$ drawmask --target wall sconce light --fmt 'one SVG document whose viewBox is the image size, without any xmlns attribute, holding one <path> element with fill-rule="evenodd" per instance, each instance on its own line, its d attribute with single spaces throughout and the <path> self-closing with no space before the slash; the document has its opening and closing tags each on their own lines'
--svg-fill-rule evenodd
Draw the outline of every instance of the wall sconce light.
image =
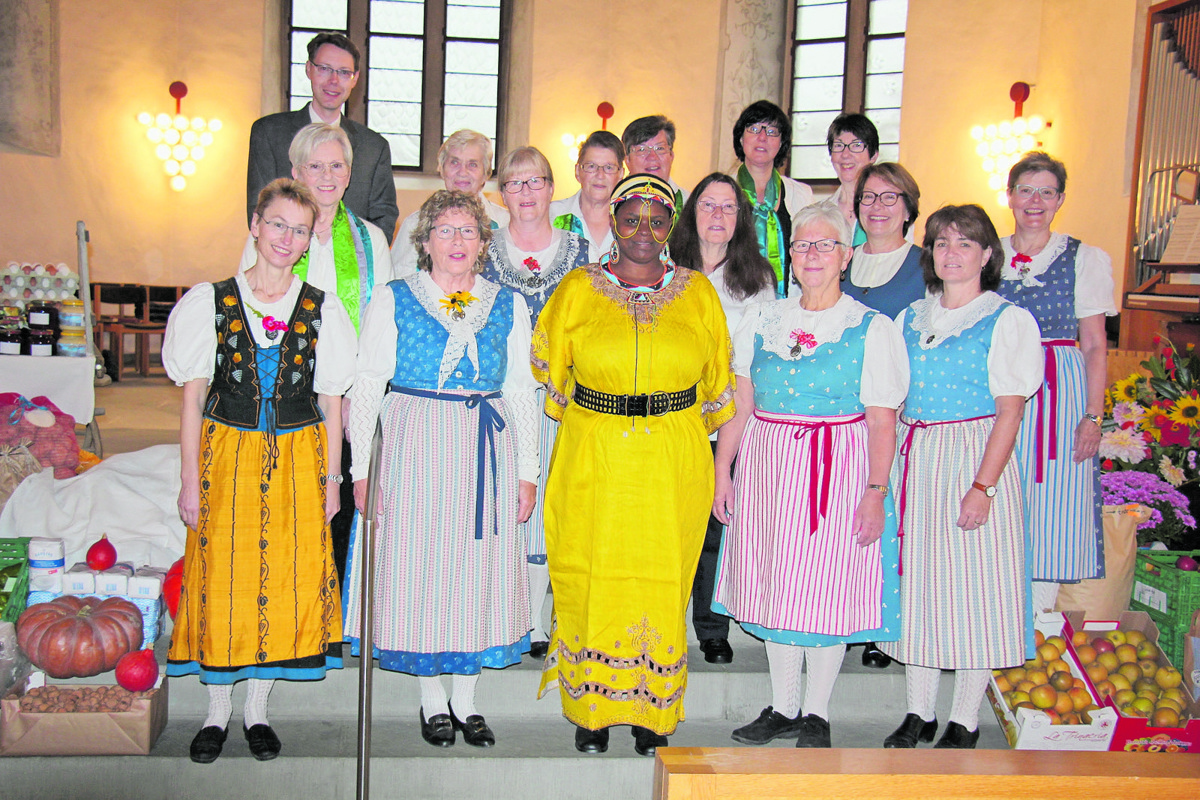
<svg viewBox="0 0 1200 800">
<path fill-rule="evenodd" d="M 1027 152 L 1041 146 L 1038 136 L 1052 124 L 1039 115 L 1023 116 L 1023 102 L 1029 98 L 1030 84 L 1018 81 L 1010 88 L 1010 98 L 1015 102 L 1014 119 L 984 126 L 978 124 L 971 129 L 971 138 L 977 142 L 976 151 L 981 160 L 982 169 L 989 175 L 988 182 L 989 189 L 997 192 L 996 197 L 998 205 L 1007 207 L 1007 183 L 1009 170 Z"/>
<path fill-rule="evenodd" d="M 176 102 L 175 116 L 162 112 L 156 115 L 143 111 L 136 117 L 146 128 L 147 139 L 155 146 L 155 153 L 162 161 L 165 172 L 170 178 L 170 187 L 176 191 L 182 191 L 187 185 L 187 178 L 196 172 L 196 163 L 204 157 L 206 150 L 213 142 L 215 133 L 221 131 L 222 123 L 217 119 L 206 120 L 202 117 L 189 118 L 181 113 L 181 101 L 188 91 L 186 84 L 177 80 L 170 85 L 169 92 Z"/>
<path fill-rule="evenodd" d="M 579 149 L 587 139 L 588 135 L 576 135 L 569 133 L 564 133 L 561 138 L 563 146 L 567 148 L 573 162 L 578 161 Z M 605 100 L 597 106 L 597 113 L 601 120 L 601 130 L 607 130 L 607 121 L 614 115 L 614 106 Z"/>
</svg>

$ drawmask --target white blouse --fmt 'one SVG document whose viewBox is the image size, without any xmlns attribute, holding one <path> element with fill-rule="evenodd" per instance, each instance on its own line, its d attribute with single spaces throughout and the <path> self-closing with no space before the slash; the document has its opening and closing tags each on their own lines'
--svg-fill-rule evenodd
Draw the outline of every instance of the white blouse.
<svg viewBox="0 0 1200 800">
<path fill-rule="evenodd" d="M 854 249 L 851 265 L 851 278 L 854 285 L 861 288 L 876 288 L 887 284 L 897 273 L 914 245 L 906 241 L 902 246 L 891 252 L 876 254 L 867 254 L 863 246 Z"/>
<path fill-rule="evenodd" d="M 351 476 L 353 480 L 366 479 L 369 466 L 370 445 L 384 397 L 384 390 L 395 374 L 398 333 L 395 317 L 395 302 L 393 291 L 374 292 L 365 314 L 359 345 L 355 383 L 348 395 L 350 400 L 349 435 L 353 457 Z M 507 340 L 507 373 L 501 386 L 516 436 L 518 451 L 518 470 L 520 479 L 536 483 L 539 474 L 537 384 L 530 368 L 531 333 L 530 317 L 524 296 L 514 292 L 513 325 Z M 484 325 L 484 303 L 472 303 L 466 307 L 464 320 L 453 323 L 459 328 L 449 338 L 446 349 L 463 348 L 469 356 L 474 339 L 473 331 Z M 427 272 L 421 271 L 406 279 L 419 299 L 430 298 L 434 303 L 446 295 L 433 281 Z M 480 295 L 480 284 L 496 285 L 477 275 L 472 292 Z"/>
<path fill-rule="evenodd" d="M 576 193 L 565 199 L 553 201 L 550 207 L 550 217 L 552 221 L 558 217 L 567 214 L 572 214 L 581 221 L 584 232 L 584 238 L 588 241 L 589 247 L 590 260 L 594 262 L 598 260 L 601 255 L 608 252 L 613 242 L 612 228 L 606 226 L 600 239 L 594 238 L 593 233 L 584 219 L 580 205 L 580 191 Z"/>
<path fill-rule="evenodd" d="M 202 377 L 211 383 L 215 368 L 217 345 L 215 318 L 215 292 L 211 283 L 199 283 L 187 292 L 171 312 L 162 347 L 163 363 L 169 377 L 179 386 Z M 314 373 L 314 393 L 335 396 L 343 395 L 355 380 L 354 362 L 357 345 L 355 331 L 340 301 L 332 292 L 326 292 L 321 311 L 321 326 Z M 303 282 L 296 277 L 283 297 L 272 303 L 263 303 L 255 299 L 243 275 L 238 274 L 237 285 L 243 299 L 244 315 L 258 347 L 267 348 L 279 343 L 267 338 L 260 318 L 249 309 L 283 320 L 291 319 Z"/>
<path fill-rule="evenodd" d="M 1081 243 L 1078 250 L 1075 264 L 1076 272 L 1074 291 L 1075 316 L 1080 319 L 1097 315 L 1115 316 L 1119 313 L 1114 301 L 1114 282 L 1111 258 L 1101 249 Z M 1038 277 L 1046 272 L 1052 262 L 1064 252 L 1068 244 L 1068 235 L 1053 232 L 1046 246 L 1037 254 L 1033 256 L 1022 282 L 1027 286 L 1043 286 Z M 1020 273 L 1011 265 L 1016 252 L 1011 243 L 1011 235 L 1001 239 L 1004 252 L 1004 261 L 1001 272 L 1002 280 L 1020 280 Z"/>
<path fill-rule="evenodd" d="M 1040 388 L 1044 379 L 1044 357 L 1039 328 L 1033 316 L 1026 310 L 1005 301 L 994 292 L 986 292 L 960 308 L 947 309 L 942 306 L 940 295 L 927 297 L 899 313 L 896 318 L 897 327 L 903 332 L 908 312 L 916 308 L 918 316 L 917 330 L 922 334 L 918 345 L 923 349 L 930 349 L 972 327 L 1000 307 L 1005 306 L 994 325 L 988 357 L 989 390 L 994 397 L 1018 395 L 1028 399 Z"/>
<path fill-rule="evenodd" d="M 831 308 L 819 311 L 808 311 L 802 308 L 797 298 L 791 297 L 754 305 L 747 310 L 733 337 L 733 366 L 736 376 L 749 378 L 755 351 L 756 335 L 762 337 L 763 349 L 788 360 L 804 361 L 805 353 L 793 356 L 791 332 L 797 329 L 813 334 L 818 346 L 839 342 L 845 330 L 859 325 L 871 309 L 844 293 Z M 895 323 L 882 314 L 877 314 L 869 324 L 866 334 L 859 399 L 864 406 L 898 409 L 908 392 L 909 378 L 908 356 L 903 338 Z"/>
<path fill-rule="evenodd" d="M 308 250 L 309 260 L 306 282 L 319 289 L 336 295 L 337 289 L 337 277 L 333 249 L 332 235 L 322 244 L 315 235 L 311 239 Z M 372 250 L 375 285 L 385 284 L 393 279 L 393 268 L 386 238 L 381 229 L 372 223 L 363 220 L 367 228 Z M 248 235 L 238 270 L 239 274 L 244 272 L 255 264 L 258 256 L 253 235 Z"/>
<path fill-rule="evenodd" d="M 411 243 L 411 237 L 417 226 L 419 219 L 419 210 L 414 212 L 404 219 L 393 241 L 391 249 L 391 260 L 393 267 L 393 278 L 398 279 L 405 278 L 417 272 L 418 256 L 415 246 Z M 499 228 L 507 227 L 510 217 L 509 213 L 505 207 L 495 203 L 481 193 L 478 197 L 489 219 Z"/>
<path fill-rule="evenodd" d="M 725 314 L 728 328 L 731 338 L 737 329 L 748 307 L 757 303 L 773 301 L 775 297 L 775 290 L 773 282 L 756 294 L 744 299 L 738 299 L 732 295 L 726 284 L 725 273 L 725 264 L 721 263 L 708 276 L 709 281 L 713 284 Z"/>
</svg>

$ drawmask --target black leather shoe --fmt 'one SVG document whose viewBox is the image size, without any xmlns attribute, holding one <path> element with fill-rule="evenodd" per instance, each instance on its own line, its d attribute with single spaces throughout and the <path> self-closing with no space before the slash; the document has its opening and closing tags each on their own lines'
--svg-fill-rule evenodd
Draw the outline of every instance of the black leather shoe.
<svg viewBox="0 0 1200 800">
<path fill-rule="evenodd" d="M 190 757 L 193 762 L 203 764 L 213 763 L 221 754 L 223 745 L 227 737 L 227 729 L 213 725 L 202 728 L 193 739 L 190 746 Z"/>
<path fill-rule="evenodd" d="M 750 745 L 762 745 L 778 738 L 792 738 L 797 736 L 803 728 L 803 719 L 799 712 L 795 718 L 789 718 L 775 711 L 772 706 L 767 706 L 754 721 L 732 732 L 731 737 L 734 741 Z"/>
<path fill-rule="evenodd" d="M 802 728 L 797 738 L 796 747 L 801 748 L 831 748 L 831 734 L 830 725 L 828 721 L 814 714 L 809 714 L 801 719 Z"/>
<path fill-rule="evenodd" d="M 252 755 L 256 760 L 263 761 L 271 760 L 277 757 L 281 750 L 281 742 L 271 727 L 260 723 L 244 729 L 244 735 L 249 745 L 249 749 Z"/>
<path fill-rule="evenodd" d="M 548 653 L 549 646 L 549 642 L 545 640 L 531 642 L 529 654 L 530 657 L 535 660 L 541 660 L 545 659 Z"/>
<path fill-rule="evenodd" d="M 455 745 L 455 727 L 449 714 L 436 714 L 426 720 L 422 707 L 420 711 L 421 731 L 422 737 L 427 743 L 439 747 L 449 747 Z"/>
<path fill-rule="evenodd" d="M 474 747 L 491 747 L 495 745 L 495 737 L 493 732 L 487 724 L 483 716 L 478 714 L 468 715 L 465 721 L 460 721 L 450 706 L 450 716 L 454 730 L 462 731 L 464 742 Z"/>
<path fill-rule="evenodd" d="M 669 744 L 666 736 L 658 734 L 646 728 L 638 726 L 632 726 L 632 733 L 635 741 L 634 748 L 636 753 L 643 756 L 654 756 L 658 747 L 665 747 Z"/>
<path fill-rule="evenodd" d="M 926 722 L 918 714 L 908 713 L 899 727 L 884 740 L 884 748 L 914 748 L 918 741 L 925 742 L 931 742 L 936 732 L 938 724 L 936 719 Z"/>
<path fill-rule="evenodd" d="M 862 655 L 862 664 L 866 667 L 878 669 L 883 669 L 887 667 L 892 663 L 892 659 L 877 648 L 874 642 L 867 642 L 864 647 L 864 651 Z"/>
<path fill-rule="evenodd" d="M 733 651 L 727 639 L 723 638 L 703 639 L 700 644 L 700 650 L 704 653 L 706 662 L 716 664 L 728 664 L 732 662 L 733 658 Z"/>
<path fill-rule="evenodd" d="M 575 747 L 580 753 L 595 754 L 605 753 L 608 749 L 609 737 L 609 728 L 605 727 L 595 731 L 577 726 L 575 737 Z"/>
<path fill-rule="evenodd" d="M 961 724 L 951 721 L 946 727 L 942 736 L 934 746 L 935 749 L 974 749 L 979 737 L 979 730 L 968 731 Z"/>
</svg>

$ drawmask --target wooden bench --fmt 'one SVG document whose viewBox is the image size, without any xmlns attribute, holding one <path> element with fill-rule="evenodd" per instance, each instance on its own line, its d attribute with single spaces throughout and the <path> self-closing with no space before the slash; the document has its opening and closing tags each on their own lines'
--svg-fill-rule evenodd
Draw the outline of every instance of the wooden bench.
<svg viewBox="0 0 1200 800">
<path fill-rule="evenodd" d="M 821 750 L 725 748 L 662 748 L 656 756 L 653 800 L 707 800 L 745 798 L 754 800 L 844 798 L 859 800 L 899 800 L 955 798 L 1034 798 L 1109 800 L 1197 800 L 1200 796 L 1200 754 L 985 750 L 941 750 L 835 749 Z"/>
</svg>

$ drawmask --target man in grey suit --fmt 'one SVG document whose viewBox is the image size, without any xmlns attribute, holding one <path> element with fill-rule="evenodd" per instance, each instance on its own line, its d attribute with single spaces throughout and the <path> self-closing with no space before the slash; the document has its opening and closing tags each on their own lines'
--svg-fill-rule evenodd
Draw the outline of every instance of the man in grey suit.
<svg viewBox="0 0 1200 800">
<path fill-rule="evenodd" d="M 341 127 L 349 137 L 353 152 L 353 170 L 343 201 L 354 213 L 378 226 L 391 242 L 398 216 L 389 145 L 383 137 L 366 127 L 342 116 L 342 108 L 359 78 L 360 52 L 344 34 L 320 33 L 307 44 L 308 58 L 304 71 L 311 83 L 313 100 L 302 109 L 274 114 L 258 119 L 251 128 L 248 168 L 247 193 L 248 221 L 252 215 L 260 190 L 272 180 L 293 174 L 287 151 L 294 136 L 304 126 L 314 122 L 322 122 Z"/>
</svg>

